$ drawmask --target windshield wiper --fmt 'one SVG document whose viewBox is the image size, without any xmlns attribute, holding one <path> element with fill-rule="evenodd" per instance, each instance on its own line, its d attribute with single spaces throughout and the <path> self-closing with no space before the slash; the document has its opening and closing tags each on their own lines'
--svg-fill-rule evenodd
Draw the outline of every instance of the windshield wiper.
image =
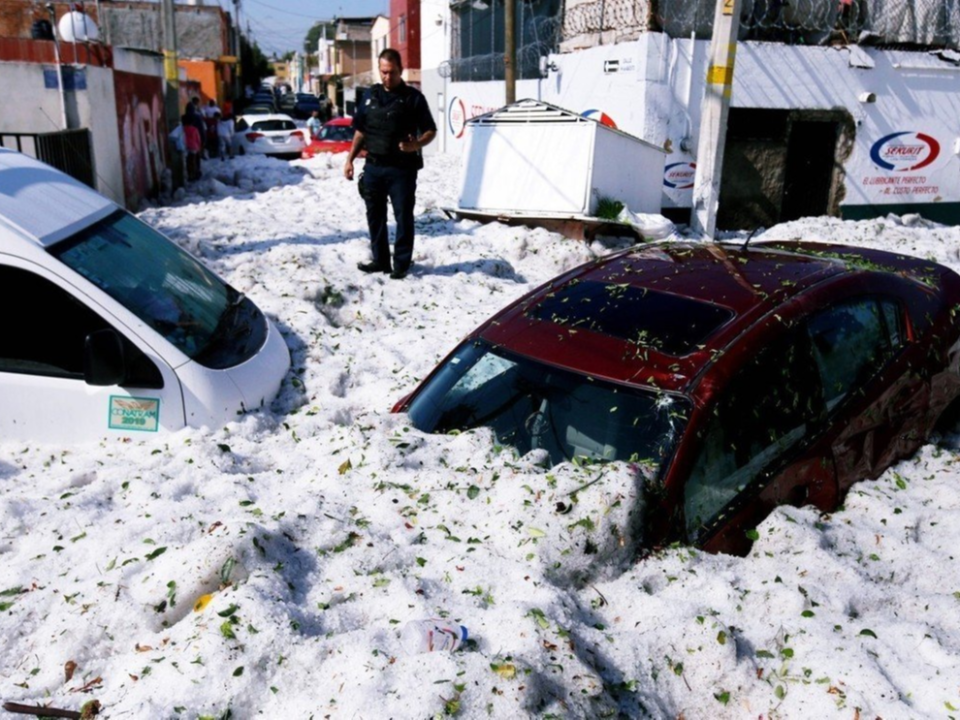
<svg viewBox="0 0 960 720">
<path fill-rule="evenodd" d="M 228 299 L 228 304 L 230 308 L 234 308 L 240 305 L 245 299 L 245 294 L 228 285 L 227 287 Z"/>
</svg>

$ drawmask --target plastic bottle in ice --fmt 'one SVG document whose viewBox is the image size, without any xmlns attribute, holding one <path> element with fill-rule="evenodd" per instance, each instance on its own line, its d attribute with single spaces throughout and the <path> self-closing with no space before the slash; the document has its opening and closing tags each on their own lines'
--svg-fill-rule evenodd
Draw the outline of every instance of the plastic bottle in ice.
<svg viewBox="0 0 960 720">
<path fill-rule="evenodd" d="M 401 633 L 401 643 L 405 651 L 409 654 L 414 654 L 438 651 L 453 651 L 459 648 L 468 638 L 468 631 L 466 627 L 443 619 L 435 618 L 411 621 L 406 624 Z"/>
</svg>

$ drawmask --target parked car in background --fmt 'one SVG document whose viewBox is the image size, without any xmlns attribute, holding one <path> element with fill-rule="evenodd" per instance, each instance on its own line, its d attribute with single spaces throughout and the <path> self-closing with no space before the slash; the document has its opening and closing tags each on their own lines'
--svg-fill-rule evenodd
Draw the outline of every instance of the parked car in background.
<svg viewBox="0 0 960 720">
<path fill-rule="evenodd" d="M 316 111 L 323 115 L 323 108 L 320 101 L 315 95 L 303 93 L 299 93 L 295 95 L 296 100 L 295 102 L 293 116 L 298 119 L 304 119 L 309 118 L 312 112 Z"/>
<path fill-rule="evenodd" d="M 337 153 L 346 152 L 350 150 L 355 132 L 351 117 L 342 117 L 333 119 L 322 126 L 319 136 L 308 144 L 303 150 L 302 158 L 307 159 L 321 153 Z M 366 157 L 366 150 L 361 150 L 360 157 Z"/>
<path fill-rule="evenodd" d="M 243 111 L 243 116 L 264 115 L 272 115 L 277 113 L 272 104 L 263 104 L 255 103 L 247 106 Z"/>
<path fill-rule="evenodd" d="M 277 112 L 277 100 L 272 92 L 262 91 L 258 91 L 251 100 L 251 105 L 262 105 L 271 108 L 272 112 Z"/>
<path fill-rule="evenodd" d="M 305 130 L 298 127 L 291 117 L 281 114 L 270 114 L 266 115 L 245 115 L 237 119 L 235 133 L 233 139 L 233 149 L 235 154 L 261 154 L 277 156 L 293 159 L 299 158 L 307 144 Z"/>
<path fill-rule="evenodd" d="M 288 93 L 281 96 L 278 102 L 279 110 L 284 113 L 292 115 L 297 102 L 297 95 L 293 93 Z"/>
<path fill-rule="evenodd" d="M 825 512 L 835 510 L 854 481 L 876 476 L 924 443 L 941 417 L 954 417 L 960 385 L 960 275 L 933 262 L 874 250 L 798 242 L 741 246 L 694 243 L 662 243 L 629 250 L 570 271 L 515 302 L 472 332 L 395 411 L 407 411 L 415 427 L 428 432 L 450 432 L 485 426 L 523 454 L 537 450 L 550 463 L 624 461 L 635 463 L 647 486 L 646 542 L 653 547 L 681 540 L 711 551 L 746 553 L 756 527 L 776 505 L 813 505 Z"/>
<path fill-rule="evenodd" d="M 220 426 L 273 400 L 290 365 L 288 349 L 277 329 L 249 299 L 157 231 L 100 194 L 50 166 L 10 150 L 0 149 L 0 298 L 5 323 L 0 338 L 0 434 L 4 440 L 71 442 L 178 430 L 186 426 Z"/>
</svg>

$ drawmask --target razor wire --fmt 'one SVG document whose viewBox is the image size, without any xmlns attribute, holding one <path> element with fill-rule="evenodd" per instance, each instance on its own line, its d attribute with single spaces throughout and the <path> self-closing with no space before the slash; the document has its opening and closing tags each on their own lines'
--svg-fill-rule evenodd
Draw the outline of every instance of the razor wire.
<svg viewBox="0 0 960 720">
<path fill-rule="evenodd" d="M 740 17 L 740 38 L 784 42 L 797 44 L 864 43 L 957 48 L 960 44 L 960 0 L 743 0 Z M 575 45 L 577 39 L 587 35 L 612 32 L 617 39 L 634 38 L 645 31 L 662 31 L 673 37 L 711 37 L 716 0 L 590 0 L 578 3 L 568 0 L 562 23 L 562 42 Z"/>
<path fill-rule="evenodd" d="M 454 45 L 451 59 L 440 66 L 439 70 L 441 75 L 457 81 L 475 81 L 505 79 L 505 52 L 476 52 L 473 47 L 464 47 L 464 30 L 468 32 L 476 22 L 472 6 L 468 4 L 464 9 L 453 14 L 453 31 Z M 541 77 L 541 59 L 558 51 L 562 33 L 562 13 L 546 17 L 530 14 L 521 15 L 517 30 L 517 37 L 528 40 L 517 44 L 516 63 L 517 79 Z M 491 38 L 490 43 L 482 49 L 487 50 L 496 45 L 496 38 Z"/>
</svg>

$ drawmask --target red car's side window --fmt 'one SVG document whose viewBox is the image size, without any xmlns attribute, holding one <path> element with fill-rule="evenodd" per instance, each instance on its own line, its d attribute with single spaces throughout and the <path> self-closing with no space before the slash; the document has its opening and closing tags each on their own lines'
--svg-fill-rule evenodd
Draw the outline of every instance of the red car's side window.
<svg viewBox="0 0 960 720">
<path fill-rule="evenodd" d="M 784 453 L 806 437 L 814 424 L 823 414 L 819 379 L 811 361 L 809 348 L 802 333 L 794 332 L 769 345 L 752 359 L 727 386 L 716 403 L 701 439 L 699 453 L 684 488 L 684 508 L 687 535 L 691 541 L 697 541 L 724 520 L 726 508 L 757 481 L 763 470 L 774 464 Z"/>
<path fill-rule="evenodd" d="M 892 355 L 902 339 L 900 312 L 897 304 L 887 299 L 864 298 L 838 305 L 813 316 L 807 324 L 815 361 L 822 382 L 825 405 L 829 411 L 842 402 L 847 396 L 870 380 Z"/>
</svg>

